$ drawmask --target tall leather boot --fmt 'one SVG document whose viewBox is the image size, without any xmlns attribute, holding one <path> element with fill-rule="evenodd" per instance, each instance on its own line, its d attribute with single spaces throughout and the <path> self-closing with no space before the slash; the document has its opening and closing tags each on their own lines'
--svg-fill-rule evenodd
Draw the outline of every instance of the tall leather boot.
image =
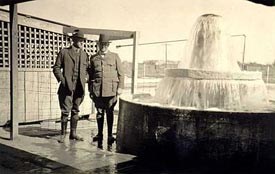
<svg viewBox="0 0 275 174">
<path fill-rule="evenodd" d="M 103 136 L 98 136 L 97 143 L 97 147 L 101 149 L 103 149 Z"/>
<path fill-rule="evenodd" d="M 70 130 L 70 134 L 69 139 L 72 140 L 80 141 L 84 141 L 84 139 L 76 134 L 77 124 L 78 120 L 78 116 L 76 115 L 72 116 L 71 117 L 70 126 L 71 126 Z"/>
<path fill-rule="evenodd" d="M 60 143 L 64 143 L 66 135 L 67 125 L 67 121 L 62 121 L 61 124 L 61 132 L 60 139 L 57 141 Z"/>
<path fill-rule="evenodd" d="M 100 110 L 97 114 L 96 116 L 98 129 L 98 134 L 94 137 L 93 138 L 93 142 L 97 141 L 97 147 L 101 149 L 103 149 L 103 133 L 104 117 L 104 111 L 102 110 Z"/>
<path fill-rule="evenodd" d="M 107 119 L 108 135 L 107 143 L 108 145 L 108 150 L 111 151 L 112 149 L 112 145 L 115 141 L 116 139 L 112 136 L 113 122 L 114 117 L 113 112 L 112 110 L 111 110 L 107 112 Z"/>
<path fill-rule="evenodd" d="M 96 118 L 97 119 L 98 133 L 94 138 L 93 136 L 93 142 L 101 140 L 102 142 L 103 136 L 103 131 L 104 119 L 104 115 L 103 117 L 102 113 L 97 113 Z"/>
</svg>

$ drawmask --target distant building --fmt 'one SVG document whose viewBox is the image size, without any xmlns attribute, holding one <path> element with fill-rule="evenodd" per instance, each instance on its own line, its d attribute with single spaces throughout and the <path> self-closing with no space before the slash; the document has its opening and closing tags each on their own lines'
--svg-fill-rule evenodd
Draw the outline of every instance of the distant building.
<svg viewBox="0 0 275 174">
<path fill-rule="evenodd" d="M 148 60 L 141 63 L 138 63 L 138 77 L 163 77 L 165 72 L 165 69 L 168 68 L 178 68 L 179 62 L 180 61 L 166 61 L 168 62 L 157 60 Z M 125 61 L 123 62 L 122 62 L 126 76 L 131 77 L 132 73 L 132 63 L 130 62 Z"/>
<path fill-rule="evenodd" d="M 271 65 L 270 64 L 266 65 L 255 63 L 248 63 L 244 64 L 244 69 L 247 71 L 257 71 L 262 72 L 262 77 L 265 83 L 275 83 L 275 66 Z"/>
</svg>

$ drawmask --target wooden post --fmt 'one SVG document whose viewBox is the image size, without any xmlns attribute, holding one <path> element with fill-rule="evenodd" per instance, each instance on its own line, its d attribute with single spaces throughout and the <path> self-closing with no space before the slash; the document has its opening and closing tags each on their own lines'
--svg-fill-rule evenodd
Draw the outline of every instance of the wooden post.
<svg viewBox="0 0 275 174">
<path fill-rule="evenodd" d="M 133 36 L 133 54 L 132 71 L 132 81 L 131 90 L 131 94 L 135 94 L 137 90 L 137 85 L 138 69 L 138 63 L 136 59 L 137 59 L 138 55 L 137 52 L 138 54 L 138 44 L 139 36 L 139 32 L 135 32 Z"/>
<path fill-rule="evenodd" d="M 10 100 L 10 112 L 11 126 L 10 139 L 13 140 L 17 135 L 18 137 L 18 42 L 17 13 L 17 5 L 15 4 L 11 4 L 10 7 L 10 39 L 11 43 L 10 52 L 11 53 L 10 60 Z"/>
</svg>

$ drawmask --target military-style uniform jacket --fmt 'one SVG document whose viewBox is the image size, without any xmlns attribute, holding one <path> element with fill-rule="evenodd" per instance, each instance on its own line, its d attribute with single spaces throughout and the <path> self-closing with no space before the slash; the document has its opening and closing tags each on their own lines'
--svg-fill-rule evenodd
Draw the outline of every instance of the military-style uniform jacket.
<svg viewBox="0 0 275 174">
<path fill-rule="evenodd" d="M 103 58 L 99 53 L 98 53 L 94 55 L 90 58 L 89 79 L 89 90 L 92 94 L 93 96 L 98 97 L 105 97 L 116 96 L 117 94 L 117 89 L 120 88 L 124 88 L 124 75 L 123 73 L 121 61 L 118 55 L 118 54 L 108 51 Z"/>
<path fill-rule="evenodd" d="M 77 54 L 73 48 L 73 46 L 70 46 L 72 47 L 62 49 L 59 53 L 56 59 L 55 65 L 53 67 L 53 72 L 58 82 L 62 81 L 61 82 L 58 90 L 58 94 L 69 92 L 70 93 L 72 92 L 75 84 L 73 82 L 73 78 L 75 66 L 76 56 L 79 56 L 79 65 L 78 69 L 79 73 L 79 77 L 83 91 L 83 95 L 84 95 L 85 89 L 85 84 L 87 81 L 87 77 L 88 73 L 87 72 L 89 60 L 87 59 L 89 58 L 87 53 L 81 49 L 79 53 Z"/>
</svg>

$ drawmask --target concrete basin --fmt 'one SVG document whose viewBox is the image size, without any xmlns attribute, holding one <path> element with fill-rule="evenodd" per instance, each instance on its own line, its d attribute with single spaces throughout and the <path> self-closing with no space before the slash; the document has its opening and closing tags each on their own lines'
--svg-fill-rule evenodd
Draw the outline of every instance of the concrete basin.
<svg viewBox="0 0 275 174">
<path fill-rule="evenodd" d="M 140 95 L 138 96 L 124 96 L 120 97 L 117 137 L 117 151 L 123 153 L 127 153 L 145 157 L 154 156 L 168 161 L 172 160 L 190 162 L 208 162 L 212 161 L 221 162 L 230 162 L 246 164 L 274 164 L 275 158 L 275 116 L 272 111 L 252 112 L 209 110 L 197 110 L 193 108 L 180 108 L 163 106 L 148 102 L 141 102 L 151 100 L 150 95 Z"/>
</svg>

